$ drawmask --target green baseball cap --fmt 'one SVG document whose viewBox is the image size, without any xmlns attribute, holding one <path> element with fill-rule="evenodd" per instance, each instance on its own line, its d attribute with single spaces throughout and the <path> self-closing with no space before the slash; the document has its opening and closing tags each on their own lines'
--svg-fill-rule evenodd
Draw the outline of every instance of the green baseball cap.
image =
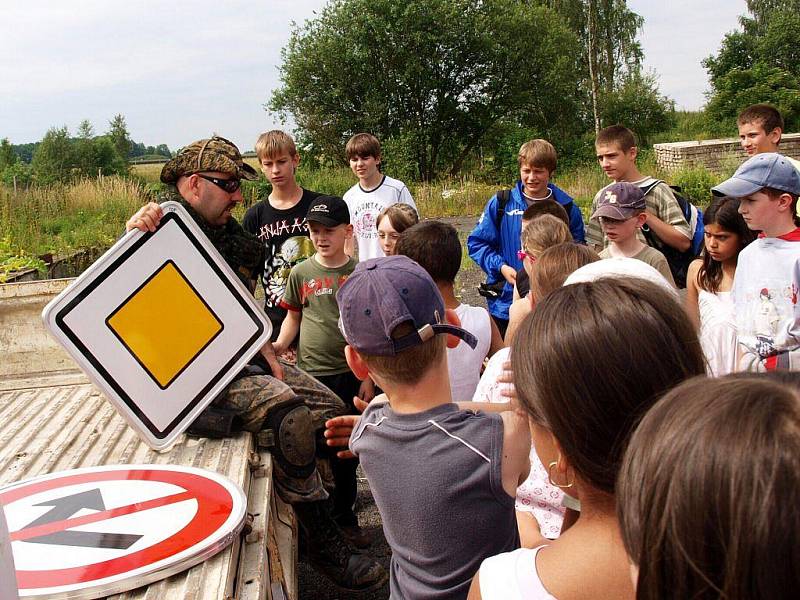
<svg viewBox="0 0 800 600">
<path fill-rule="evenodd" d="M 168 184 L 175 183 L 182 176 L 200 172 L 218 172 L 228 174 L 241 179 L 253 180 L 257 179 L 258 175 L 255 169 L 244 161 L 236 145 L 224 138 L 216 136 L 210 138 L 199 140 L 185 147 L 173 158 L 166 163 L 162 169 L 160 177 L 161 181 Z"/>
</svg>

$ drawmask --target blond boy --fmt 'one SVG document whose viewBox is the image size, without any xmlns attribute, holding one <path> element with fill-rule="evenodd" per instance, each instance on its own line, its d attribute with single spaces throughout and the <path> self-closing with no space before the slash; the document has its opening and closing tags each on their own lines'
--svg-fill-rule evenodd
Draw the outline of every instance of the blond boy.
<svg viewBox="0 0 800 600">
<path fill-rule="evenodd" d="M 385 255 L 379 241 L 377 227 L 377 218 L 384 209 L 396 203 L 405 203 L 418 210 L 407 187 L 403 182 L 385 175 L 380 170 L 382 158 L 380 143 L 376 137 L 367 133 L 360 133 L 351 137 L 346 145 L 345 152 L 351 169 L 358 179 L 357 183 L 346 192 L 343 197 L 349 208 L 354 229 L 354 238 L 358 248 L 358 259 L 361 261 Z M 345 250 L 350 256 L 354 256 L 354 245 L 351 240 Z"/>
<path fill-rule="evenodd" d="M 292 267 L 311 256 L 314 251 L 307 228 L 306 215 L 318 193 L 304 189 L 297 184 L 296 171 L 301 159 L 292 137 L 279 129 L 260 134 L 255 147 L 261 170 L 272 185 L 272 190 L 267 198 L 250 207 L 245 214 L 242 223 L 243 228 L 258 237 L 265 246 L 265 261 L 261 279 L 265 294 L 265 311 L 273 324 L 273 341 L 278 334 L 282 322 L 286 315 L 286 310 L 279 305 L 284 295 L 287 279 Z"/>
<path fill-rule="evenodd" d="M 504 336 L 506 331 L 517 273 L 522 269 L 522 262 L 518 257 L 522 215 L 528 207 L 544 200 L 554 200 L 564 208 L 569 218 L 569 228 L 575 242 L 584 243 L 584 225 L 581 212 L 570 196 L 549 181 L 556 168 L 557 156 L 555 148 L 547 140 L 535 139 L 527 142 L 521 146 L 518 156 L 520 178 L 511 190 L 502 190 L 489 199 L 475 227 L 467 239 L 469 255 L 487 275 L 487 285 L 503 284 L 495 297 L 487 297 L 487 305 L 491 316 Z"/>
</svg>

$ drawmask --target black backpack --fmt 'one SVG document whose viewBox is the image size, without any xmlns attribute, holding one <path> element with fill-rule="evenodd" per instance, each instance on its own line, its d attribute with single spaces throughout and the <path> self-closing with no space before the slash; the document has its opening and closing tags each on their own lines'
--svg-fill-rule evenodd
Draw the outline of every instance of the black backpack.
<svg viewBox="0 0 800 600">
<path fill-rule="evenodd" d="M 702 249 L 703 231 L 702 212 L 683 195 L 680 186 L 669 186 L 669 187 L 679 206 L 683 215 L 692 229 L 692 239 L 689 249 L 682 252 L 661 241 L 646 225 L 642 228 L 642 232 L 649 246 L 660 250 L 667 260 L 671 272 L 676 285 L 680 288 L 685 288 L 689 264 L 697 257 Z M 659 184 L 664 182 L 655 179 L 654 182 L 642 188 L 645 196 Z"/>
</svg>

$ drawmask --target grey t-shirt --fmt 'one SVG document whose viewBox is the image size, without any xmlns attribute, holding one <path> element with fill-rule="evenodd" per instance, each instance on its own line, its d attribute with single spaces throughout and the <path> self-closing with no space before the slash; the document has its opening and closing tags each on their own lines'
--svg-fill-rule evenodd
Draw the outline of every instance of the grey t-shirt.
<svg viewBox="0 0 800 600">
<path fill-rule="evenodd" d="M 385 536 L 392 550 L 390 574 L 390 597 L 394 599 L 465 599 L 471 582 L 484 558 L 518 548 L 519 544 L 513 498 L 502 487 L 501 466 L 503 446 L 503 423 L 500 415 L 459 410 L 456 404 L 445 404 L 415 414 L 398 414 L 386 403 L 372 403 L 365 411 L 350 439 L 350 448 L 359 457 L 381 515 Z"/>
</svg>

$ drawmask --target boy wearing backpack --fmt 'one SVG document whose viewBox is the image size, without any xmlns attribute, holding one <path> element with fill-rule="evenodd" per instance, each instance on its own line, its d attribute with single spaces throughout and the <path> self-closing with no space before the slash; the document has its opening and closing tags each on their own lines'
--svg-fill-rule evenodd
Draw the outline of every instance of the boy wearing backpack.
<svg viewBox="0 0 800 600">
<path fill-rule="evenodd" d="M 487 282 L 481 286 L 481 295 L 487 298 L 489 312 L 504 337 L 508 324 L 509 312 L 517 272 L 523 267 L 517 253 L 520 249 L 521 222 L 524 211 L 536 202 L 551 199 L 559 203 L 568 212 L 570 233 L 576 242 L 585 243 L 583 218 L 580 210 L 569 195 L 549 181 L 556 167 L 557 155 L 553 145 L 542 139 L 533 139 L 521 146 L 518 156 L 520 179 L 511 190 L 501 190 L 489 200 L 475 227 L 468 238 L 467 245 L 470 256 L 487 275 Z"/>
<path fill-rule="evenodd" d="M 638 150 L 633 133 L 623 125 L 614 125 L 600 131 L 596 140 L 596 154 L 601 167 L 607 176 L 614 182 L 629 182 L 641 188 L 645 194 L 646 208 L 646 220 L 641 232 L 640 240 L 660 251 L 666 256 L 676 283 L 679 287 L 685 287 L 686 272 L 689 264 L 702 244 L 701 214 L 683 198 L 678 198 L 670 187 L 662 181 L 641 174 L 636 165 Z M 603 234 L 598 217 L 591 217 L 587 225 L 586 232 L 587 243 L 599 253 L 609 242 Z M 590 214 L 594 215 L 599 201 L 608 188 L 602 188 L 593 199 Z M 685 215 L 689 214 L 695 225 L 693 229 Z M 681 206 L 682 200 L 686 211 Z"/>
</svg>

